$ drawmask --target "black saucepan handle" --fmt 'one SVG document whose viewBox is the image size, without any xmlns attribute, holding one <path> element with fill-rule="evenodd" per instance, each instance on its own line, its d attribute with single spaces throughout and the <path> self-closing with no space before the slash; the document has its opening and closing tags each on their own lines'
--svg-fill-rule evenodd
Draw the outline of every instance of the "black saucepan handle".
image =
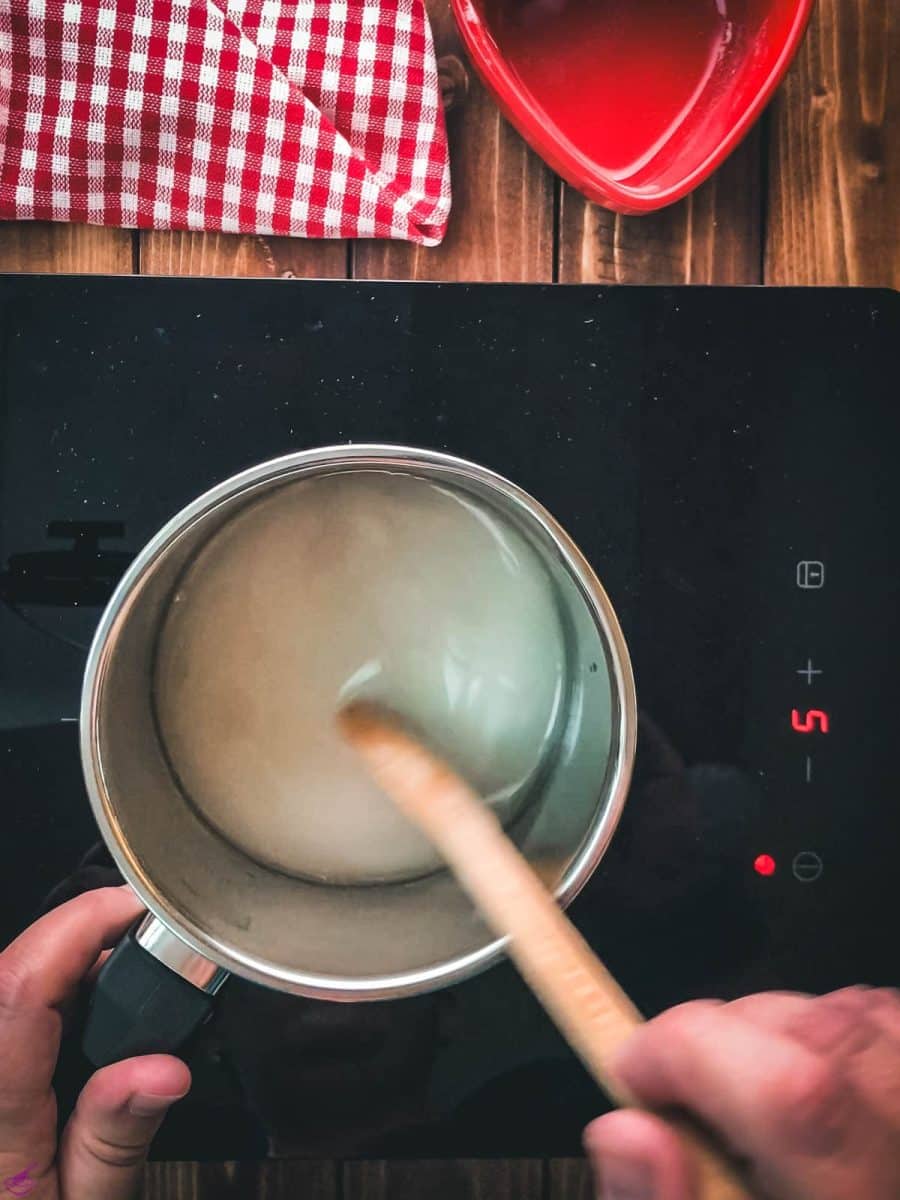
<svg viewBox="0 0 900 1200">
<path fill-rule="evenodd" d="M 215 998 L 210 990 L 204 990 L 185 979 L 141 946 L 137 939 L 140 921 L 128 931 L 101 968 L 90 1003 L 82 1044 L 86 1057 L 97 1067 L 132 1056 L 156 1052 L 176 1052 L 212 1014 Z"/>
</svg>

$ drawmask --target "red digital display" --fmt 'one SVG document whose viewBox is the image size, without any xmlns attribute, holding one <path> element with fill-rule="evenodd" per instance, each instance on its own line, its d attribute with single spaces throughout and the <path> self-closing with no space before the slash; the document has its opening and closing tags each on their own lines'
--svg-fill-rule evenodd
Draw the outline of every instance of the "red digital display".
<svg viewBox="0 0 900 1200">
<path fill-rule="evenodd" d="M 772 876 L 775 872 L 776 868 L 776 863 L 774 858 L 768 854 L 760 854 L 755 859 L 753 865 L 755 872 L 764 877 Z"/>
<path fill-rule="evenodd" d="M 807 710 L 802 716 L 798 709 L 792 709 L 791 716 L 791 726 L 795 731 L 806 734 L 818 731 L 822 733 L 829 733 L 829 718 L 826 712 L 817 709 Z"/>
</svg>

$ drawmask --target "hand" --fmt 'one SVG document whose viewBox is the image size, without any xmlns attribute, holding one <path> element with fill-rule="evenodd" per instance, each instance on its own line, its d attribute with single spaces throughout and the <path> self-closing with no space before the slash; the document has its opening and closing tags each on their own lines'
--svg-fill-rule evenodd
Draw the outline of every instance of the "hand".
<svg viewBox="0 0 900 1200">
<path fill-rule="evenodd" d="M 0 954 L 0 1197 L 29 1196 L 34 1200 L 126 1200 L 136 1192 L 146 1152 L 169 1106 L 190 1089 L 190 1073 L 184 1063 L 167 1055 L 150 1055 L 118 1062 L 95 1072 L 84 1088 L 56 1150 L 56 1102 L 51 1083 L 60 1044 L 64 1008 L 97 963 L 103 949 L 113 945 L 143 910 L 141 904 L 127 887 L 113 887 L 82 894 L 42 917 Z"/>
<path fill-rule="evenodd" d="M 896 1200 L 900 1195 L 900 992 L 852 988 L 818 998 L 786 993 L 760 994 L 726 1004 L 706 1000 L 682 1005 L 651 1021 L 627 1043 L 614 1070 L 639 1101 L 653 1108 L 681 1107 L 701 1119 L 738 1156 L 746 1160 L 758 1195 L 776 1200 Z M 604 1200 L 694 1200 L 688 1167 L 675 1136 L 660 1119 L 642 1111 L 622 1110 L 599 1119 L 586 1129 L 585 1144 Z"/>
</svg>

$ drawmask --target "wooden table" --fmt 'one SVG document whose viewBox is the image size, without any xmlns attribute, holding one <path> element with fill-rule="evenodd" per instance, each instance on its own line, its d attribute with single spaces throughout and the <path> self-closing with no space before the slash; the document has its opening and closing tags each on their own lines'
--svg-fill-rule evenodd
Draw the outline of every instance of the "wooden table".
<svg viewBox="0 0 900 1200">
<path fill-rule="evenodd" d="M 232 275 L 627 283 L 900 285 L 900 0 L 821 0 L 800 54 L 769 112 L 754 132 L 714 177 L 686 201 L 651 217 L 623 218 L 590 205 L 555 177 L 504 122 L 484 90 L 467 69 L 446 0 L 429 0 L 448 108 L 455 204 L 448 238 L 437 250 L 384 242 L 320 242 L 210 234 L 120 231 L 89 227 L 12 224 L 0 227 L 0 270 Z"/>
<path fill-rule="evenodd" d="M 821 0 L 802 50 L 773 105 L 753 134 L 710 181 L 686 201 L 651 217 L 623 218 L 588 204 L 550 172 L 503 121 L 481 85 L 469 72 L 445 0 L 429 3 L 448 106 L 454 191 L 453 217 L 445 244 L 430 250 L 394 243 L 305 242 L 286 239 L 158 232 L 134 232 L 85 227 L 11 224 L 0 227 L 0 270 L 198 275 L 682 284 L 900 285 L 900 0 Z M 534 1160 L 512 1162 L 356 1163 L 273 1161 L 260 1164 L 153 1163 L 146 1171 L 146 1200 L 462 1200 L 588 1200 L 592 1192 L 582 1163 Z"/>
</svg>

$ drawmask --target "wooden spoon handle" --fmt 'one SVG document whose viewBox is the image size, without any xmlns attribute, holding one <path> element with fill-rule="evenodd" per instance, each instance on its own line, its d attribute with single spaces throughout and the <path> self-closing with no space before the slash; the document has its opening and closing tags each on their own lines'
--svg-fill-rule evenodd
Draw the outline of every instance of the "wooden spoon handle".
<svg viewBox="0 0 900 1200">
<path fill-rule="evenodd" d="M 553 899 L 533 869 L 507 837 L 495 816 L 453 771 L 382 710 L 360 702 L 341 711 L 338 720 L 344 734 L 361 755 L 376 781 L 410 820 L 419 827 L 440 852 L 497 935 L 509 937 L 508 952 L 529 985 L 594 1078 L 617 1104 L 632 1105 L 636 1103 L 611 1072 L 610 1064 L 615 1052 L 644 1019 Z M 743 1187 L 729 1160 L 704 1136 L 685 1123 L 674 1122 L 695 1160 L 699 1200 L 749 1200 L 750 1193 Z"/>
</svg>

